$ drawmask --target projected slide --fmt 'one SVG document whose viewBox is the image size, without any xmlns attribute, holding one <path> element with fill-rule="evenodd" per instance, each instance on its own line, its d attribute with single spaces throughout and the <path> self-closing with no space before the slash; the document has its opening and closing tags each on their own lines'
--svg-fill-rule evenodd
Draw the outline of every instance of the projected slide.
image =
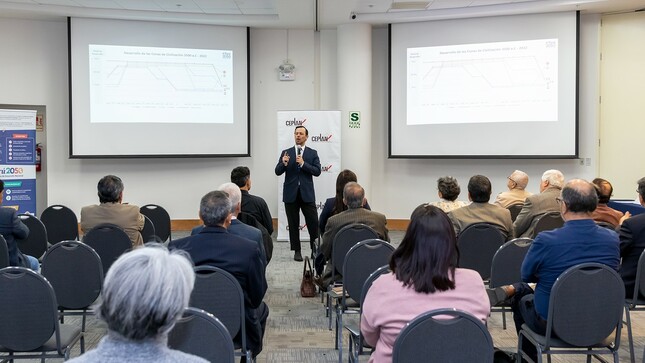
<svg viewBox="0 0 645 363">
<path fill-rule="evenodd" d="M 541 39 L 536 40 L 501 42 L 415 48 L 407 48 L 407 125 L 545 121 L 558 121 L 558 39 Z"/>
<path fill-rule="evenodd" d="M 90 118 L 92 123 L 233 123 L 234 118 L 233 89 L 233 52 L 228 50 L 189 49 L 102 45 L 89 44 L 90 97 Z"/>
</svg>

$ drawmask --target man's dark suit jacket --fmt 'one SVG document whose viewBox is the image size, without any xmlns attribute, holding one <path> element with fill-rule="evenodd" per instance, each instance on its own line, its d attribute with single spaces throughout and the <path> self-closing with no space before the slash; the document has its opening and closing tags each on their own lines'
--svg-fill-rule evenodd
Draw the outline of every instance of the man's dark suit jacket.
<svg viewBox="0 0 645 363">
<path fill-rule="evenodd" d="M 255 242 L 246 239 L 229 233 L 225 228 L 219 226 L 213 227 L 207 226 L 195 235 L 171 241 L 169 245 L 170 249 L 181 249 L 187 251 L 192 259 L 195 266 L 206 265 L 218 267 L 230 273 L 238 280 L 244 293 L 246 315 L 247 319 L 256 316 L 253 310 L 259 307 L 267 290 L 267 282 L 265 276 L 265 268 L 259 248 Z M 256 323 L 247 321 L 247 327 Z M 247 335 L 251 333 L 247 329 Z"/>
<path fill-rule="evenodd" d="M 228 232 L 234 235 L 236 235 L 252 241 L 256 242 L 261 253 L 263 262 L 266 266 L 266 254 L 261 231 L 254 227 L 247 225 L 236 219 L 233 219 L 230 226 L 228 228 Z M 191 232 L 191 236 L 199 234 L 204 228 L 203 225 L 193 228 Z"/>
<path fill-rule="evenodd" d="M 315 198 L 313 176 L 319 176 L 321 173 L 321 164 L 316 150 L 308 147 L 304 148 L 302 156 L 304 161 L 303 167 L 299 167 L 296 161 L 296 155 L 295 146 L 282 151 L 275 169 L 275 174 L 279 176 L 286 172 L 283 188 L 283 203 L 292 203 L 296 201 L 297 193 L 299 189 L 302 200 L 306 203 L 315 203 Z M 282 162 L 282 158 L 285 152 L 290 158 L 287 167 Z"/>
<path fill-rule="evenodd" d="M 241 190 L 242 195 L 241 202 L 241 211 L 251 215 L 259 222 L 263 225 L 270 235 L 273 233 L 273 226 L 272 217 L 269 210 L 268 206 L 265 200 L 258 196 L 252 195 L 246 190 Z"/>
<path fill-rule="evenodd" d="M 632 298 L 635 285 L 635 279 L 637 271 L 638 260 L 645 247 L 645 214 L 642 214 L 626 219 L 622 224 L 619 231 L 620 243 L 620 253 L 622 258 L 622 262 L 620 267 L 619 272 L 624 282 L 625 286 L 626 297 Z"/>
<path fill-rule="evenodd" d="M 10 266 L 16 266 L 25 267 L 29 265 L 26 259 L 22 255 L 15 240 L 16 238 L 23 239 L 27 237 L 29 233 L 28 227 L 18 217 L 15 209 L 6 207 L 0 207 L 0 232 L 7 242 Z"/>
</svg>

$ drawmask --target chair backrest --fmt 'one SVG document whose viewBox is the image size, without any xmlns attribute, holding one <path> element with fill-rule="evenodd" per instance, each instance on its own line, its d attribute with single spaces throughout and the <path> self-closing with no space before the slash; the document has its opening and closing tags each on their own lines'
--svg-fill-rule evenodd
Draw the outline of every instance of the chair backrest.
<svg viewBox="0 0 645 363">
<path fill-rule="evenodd" d="M 376 279 L 382 275 L 390 272 L 389 265 L 386 264 L 378 268 L 368 276 L 363 285 L 359 302 L 362 310 L 363 303 L 367 294 L 373 283 Z"/>
<path fill-rule="evenodd" d="M 556 229 L 561 227 L 564 225 L 564 221 L 561 216 L 560 212 L 549 212 L 540 216 L 535 226 L 533 237 L 537 236 L 537 234 L 541 232 Z"/>
<path fill-rule="evenodd" d="M 100 256 L 103 268 L 103 273 L 106 274 L 109 268 L 120 255 L 131 249 L 132 243 L 128 236 L 119 226 L 108 223 L 104 223 L 96 226 L 83 236 L 83 242 L 93 248 L 99 256 Z"/>
<path fill-rule="evenodd" d="M 231 337 L 227 329 L 221 321 L 211 314 L 203 310 L 189 307 L 185 310 L 183 315 L 170 332 L 168 338 L 168 344 L 170 348 L 201 357 L 211 362 L 231 363 L 235 363 L 235 348 Z"/>
<path fill-rule="evenodd" d="M 46 208 L 42 213 L 40 219 L 47 231 L 48 240 L 52 245 L 61 241 L 76 240 L 78 239 L 78 219 L 74 212 L 68 207 L 61 205 L 53 205 Z"/>
<path fill-rule="evenodd" d="M 506 208 L 510 211 L 512 221 L 514 222 L 522 209 L 524 204 L 522 203 L 517 203 L 515 204 L 510 205 Z"/>
<path fill-rule="evenodd" d="M 491 288 L 512 284 L 521 281 L 521 266 L 532 242 L 531 238 L 517 238 L 507 242 L 499 248 L 493 257 L 489 284 Z"/>
<path fill-rule="evenodd" d="M 360 301 L 361 293 L 366 280 L 375 270 L 384 265 L 388 264 L 389 260 L 395 248 L 389 243 L 379 239 L 369 239 L 357 243 L 346 254 L 343 266 L 343 289 L 350 297 L 356 301 Z M 346 294 L 343 294 L 343 307 L 345 304 Z"/>
<path fill-rule="evenodd" d="M 334 237 L 332 244 L 332 255 L 331 262 L 334 267 L 333 274 L 337 273 L 342 273 L 342 268 L 345 256 L 350 249 L 358 242 L 369 239 L 375 239 L 379 238 L 378 233 L 368 226 L 360 223 L 355 223 L 341 228 Z"/>
<path fill-rule="evenodd" d="M 162 207 L 158 205 L 154 204 L 148 204 L 140 207 L 140 213 L 148 217 L 152 222 L 155 228 L 156 235 L 164 242 L 169 239 L 172 240 L 171 233 L 171 220 L 169 215 L 167 211 Z"/>
<path fill-rule="evenodd" d="M 16 239 L 18 247 L 22 253 L 28 255 L 39 258 L 44 254 L 47 249 L 48 238 L 46 228 L 40 220 L 34 216 L 29 214 L 19 214 L 18 216 L 21 220 L 29 229 L 29 235 L 24 239 Z"/>
<path fill-rule="evenodd" d="M 424 361 L 431 362 L 445 362 L 449 363 L 468 362 L 492 363 L 494 351 L 492 339 L 486 327 L 480 320 L 465 312 L 454 309 L 438 309 L 420 315 L 407 324 L 401 331 L 394 344 L 392 360 L 393 363 L 403 363 Z"/>
<path fill-rule="evenodd" d="M 617 336 L 614 345 L 618 348 L 624 303 L 625 291 L 623 281 L 616 271 L 603 264 L 595 263 L 584 263 L 570 268 L 561 274 L 555 282 L 551 291 L 547 323 L 546 348 L 549 349 L 549 339 L 552 333 L 556 334 L 558 338 L 568 344 L 580 347 L 592 346 L 603 341 L 615 332 Z"/>
<path fill-rule="evenodd" d="M 26 268 L 18 267 L 8 267 L 0 270 L 0 322 L 0 346 L 6 349 L 17 351 L 27 351 L 35 349 L 45 344 L 55 331 L 59 341 L 58 328 L 58 319 L 57 304 L 53 289 L 47 280 L 39 274 Z"/>
<path fill-rule="evenodd" d="M 8 247 L 6 241 L 2 235 L 0 235 L 0 269 L 6 267 L 8 267 L 10 262 L 9 263 Z"/>
<path fill-rule="evenodd" d="M 49 249 L 43 258 L 41 273 L 50 283 L 54 290 L 60 309 L 86 309 L 94 303 L 100 294 L 103 282 L 103 268 L 100 257 L 90 246 L 78 241 L 63 241 L 56 244 Z"/>
<path fill-rule="evenodd" d="M 196 279 L 190 302 L 190 306 L 204 310 L 212 314 L 222 322 L 229 332 L 231 337 L 233 338 L 241 331 L 242 340 L 245 345 L 245 329 L 244 296 L 240 285 L 233 275 L 220 268 L 211 266 L 195 266 Z M 244 345 L 243 350 L 247 350 Z"/>
<path fill-rule="evenodd" d="M 145 221 L 143 229 L 141 233 L 144 243 L 149 242 L 156 242 L 158 237 L 157 235 L 156 237 L 156 230 L 154 224 L 150 218 L 148 216 L 144 215 Z"/>
<path fill-rule="evenodd" d="M 491 270 L 493 256 L 506 239 L 502 233 L 496 226 L 486 223 L 475 223 L 467 227 L 459 234 L 457 244 L 459 251 L 459 267 L 472 269 L 478 272 L 484 280 L 489 278 Z"/>
</svg>

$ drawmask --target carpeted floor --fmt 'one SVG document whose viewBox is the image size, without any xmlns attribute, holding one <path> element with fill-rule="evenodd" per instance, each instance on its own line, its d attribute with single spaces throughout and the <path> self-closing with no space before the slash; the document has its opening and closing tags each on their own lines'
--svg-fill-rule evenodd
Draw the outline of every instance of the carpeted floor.
<svg viewBox="0 0 645 363">
<path fill-rule="evenodd" d="M 302 262 L 294 262 L 288 243 L 276 242 L 272 260 L 267 269 L 268 290 L 265 299 L 270 309 L 264 341 L 264 350 L 257 358 L 257 363 L 297 363 L 308 362 L 315 363 L 338 362 L 338 351 L 334 349 L 334 331 L 329 329 L 324 307 L 319 296 L 314 298 L 301 298 L 299 292 L 300 281 L 302 272 Z M 501 313 L 494 313 L 489 320 L 488 325 L 496 347 L 506 350 L 516 350 L 517 338 L 512 321 L 512 316 L 507 315 L 509 326 L 507 330 L 502 329 Z M 645 344 L 645 312 L 636 312 L 632 314 L 635 338 L 636 361 L 641 362 L 643 358 L 643 348 Z M 86 349 L 94 347 L 106 331 L 105 325 L 93 317 L 89 317 L 86 335 Z M 624 328 L 621 340 L 620 359 L 624 362 L 629 362 L 629 356 L 627 340 L 627 333 Z M 584 362 L 584 358 L 580 356 L 563 358 L 556 356 L 553 362 Z M 399 244 L 404 232 L 393 231 L 390 235 L 394 244 Z M 67 323 L 80 324 L 78 318 L 71 317 L 66 319 Z M 343 362 L 347 361 L 347 340 L 345 336 Z M 185 236 L 188 232 L 173 232 L 175 239 Z M 77 345 L 72 354 L 73 357 L 78 356 L 80 352 Z M 303 242 L 303 255 L 310 252 Z M 367 362 L 368 357 L 361 357 L 361 362 Z M 51 361 L 62 361 L 62 359 L 52 359 Z"/>
</svg>

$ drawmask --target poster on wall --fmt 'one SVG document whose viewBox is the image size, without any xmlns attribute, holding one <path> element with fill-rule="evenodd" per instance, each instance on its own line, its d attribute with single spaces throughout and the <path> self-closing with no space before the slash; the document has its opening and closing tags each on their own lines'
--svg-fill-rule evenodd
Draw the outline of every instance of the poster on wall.
<svg viewBox="0 0 645 363">
<path fill-rule="evenodd" d="M 2 195 L 2 206 L 15 208 L 20 213 L 36 214 L 36 168 L 35 164 L 36 126 L 36 110 L 28 110 L 0 109 L 0 178 L 4 183 L 4 191 Z"/>
<path fill-rule="evenodd" d="M 313 178 L 316 197 L 316 203 L 318 214 L 322 211 L 326 198 L 335 197 L 335 189 L 336 177 L 341 170 L 341 111 L 278 111 L 277 116 L 278 128 L 278 148 L 275 155 L 276 164 L 279 160 L 281 151 L 295 145 L 294 132 L 296 126 L 306 126 L 309 136 L 304 146 L 316 149 L 320 159 L 322 171 L 320 176 Z M 284 174 L 279 177 L 278 190 L 278 241 L 288 241 L 288 225 L 282 196 L 283 194 Z M 310 240 L 304 217 L 300 212 L 300 237 L 302 243 Z"/>
</svg>

